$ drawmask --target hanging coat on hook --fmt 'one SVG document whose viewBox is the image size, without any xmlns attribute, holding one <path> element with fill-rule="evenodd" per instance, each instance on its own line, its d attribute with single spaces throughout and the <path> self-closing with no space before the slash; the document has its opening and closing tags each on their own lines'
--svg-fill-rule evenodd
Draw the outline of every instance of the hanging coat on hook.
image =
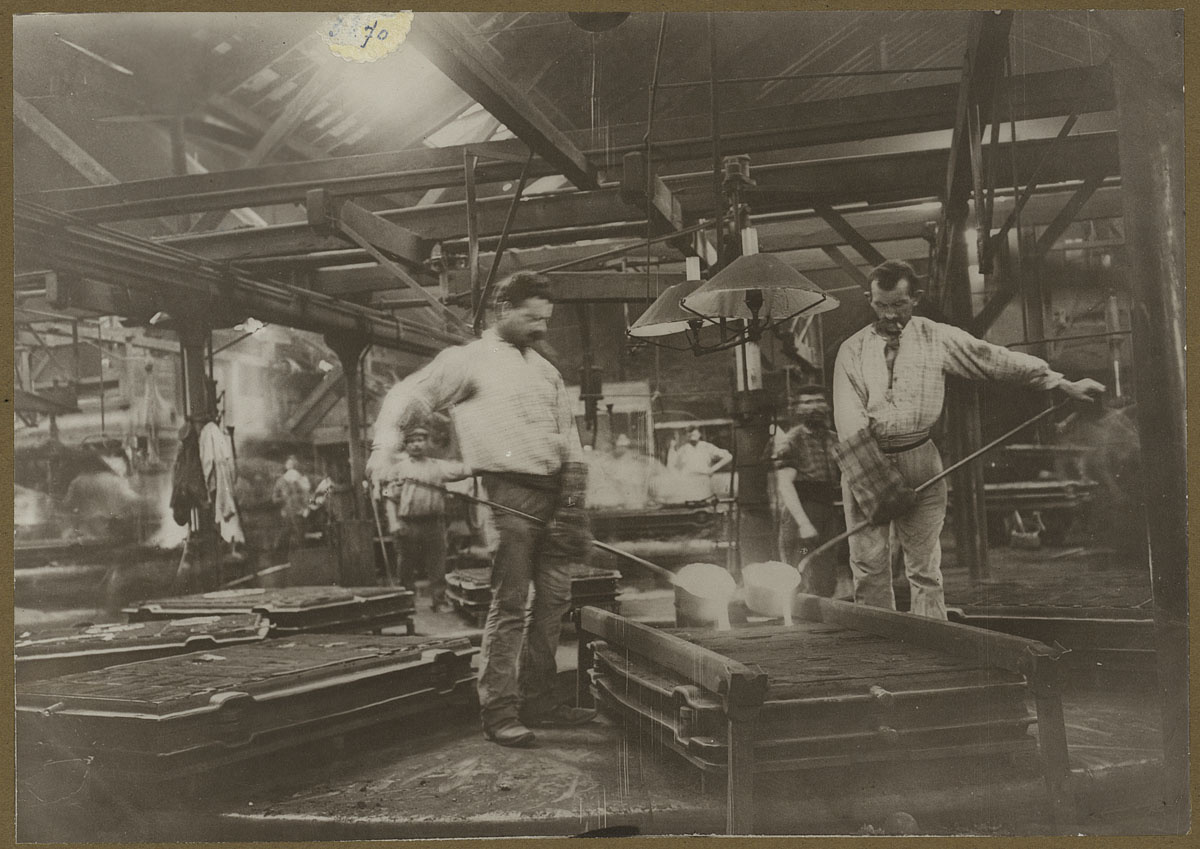
<svg viewBox="0 0 1200 849">
<path fill-rule="evenodd" d="M 170 505 L 175 522 L 180 525 L 188 525 L 190 518 L 191 510 L 205 508 L 211 504 L 201 462 L 199 446 L 199 435 L 194 424 L 189 421 L 182 436 L 173 469 Z"/>
</svg>

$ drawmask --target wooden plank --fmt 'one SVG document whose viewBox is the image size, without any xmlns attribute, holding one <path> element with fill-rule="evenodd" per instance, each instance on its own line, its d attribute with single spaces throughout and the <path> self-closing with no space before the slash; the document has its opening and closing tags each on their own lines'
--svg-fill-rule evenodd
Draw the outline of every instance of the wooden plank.
<svg viewBox="0 0 1200 849">
<path fill-rule="evenodd" d="M 13 91 L 13 104 L 14 116 L 19 120 L 80 174 L 93 184 L 114 184 L 120 182 L 117 178 L 57 126 L 18 93 Z"/>
<path fill-rule="evenodd" d="M 336 214 L 343 224 L 350 227 L 369 241 L 374 246 L 398 258 L 418 266 L 428 254 L 429 250 L 427 243 L 416 234 L 406 228 L 382 218 L 352 201 L 347 200 L 338 204 Z"/>
<path fill-rule="evenodd" d="M 814 211 L 823 219 L 852 247 L 871 265 L 878 265 L 885 261 L 883 254 L 879 251 L 852 226 L 846 220 L 841 214 L 826 205 L 819 204 L 814 207 Z"/>
<path fill-rule="evenodd" d="M 187 212 L 304 202 L 307 190 L 324 187 L 334 197 L 359 197 L 426 190 L 463 184 L 463 145 L 444 148 L 423 148 L 294 163 L 263 165 L 202 174 L 131 181 L 114 185 L 52 190 L 29 195 L 29 199 L 92 221 L 109 221 Z M 476 183 L 492 183 L 518 178 L 522 166 L 505 161 L 486 160 L 477 167 Z M 511 153 L 524 155 L 528 148 L 520 140 L 506 140 L 471 146 L 498 156 Z M 555 173 L 544 161 L 536 159 L 530 168 L 533 177 Z"/>
<path fill-rule="evenodd" d="M 597 186 L 594 170 L 586 158 L 560 129 L 556 127 L 479 47 L 478 38 L 456 14 L 424 12 L 418 16 L 407 40 L 462 89 L 579 188 L 590 189 Z"/>
<path fill-rule="evenodd" d="M 314 98 L 326 89 L 334 73 L 334 66 L 328 65 L 318 68 L 303 86 L 290 99 L 279 115 L 266 129 L 253 148 L 246 157 L 242 167 L 253 168 L 271 156 L 302 120 Z M 204 232 L 215 228 L 225 216 L 226 210 L 217 209 L 205 213 L 191 228 L 191 232 Z"/>
<path fill-rule="evenodd" d="M 958 82 L 754 109 L 722 112 L 722 151 L 728 155 L 868 140 L 876 138 L 951 129 L 955 126 Z M 1111 69 L 1106 65 L 1025 74 L 999 81 L 999 90 L 1014 92 L 1012 117 L 1019 121 L 1070 114 L 1109 111 L 1116 107 Z M 670 162 L 704 161 L 711 156 L 710 116 L 655 118 L 655 153 Z M 639 123 L 606 127 L 608 155 L 619 155 L 644 148 L 645 124 Z M 585 147 L 590 141 L 590 130 L 570 134 L 577 144 Z M 1007 102 L 1002 102 L 998 120 L 1009 120 Z"/>
<path fill-rule="evenodd" d="M 223 113 L 234 121 L 252 129 L 261 134 L 269 129 L 271 122 L 258 113 L 229 96 L 217 94 L 212 96 L 206 101 L 206 105 L 215 111 Z M 307 159 L 323 159 L 320 149 L 292 136 L 284 136 L 283 144 L 290 150 Z"/>
<path fill-rule="evenodd" d="M 846 255 L 839 247 L 830 245 L 822 246 L 823 252 L 858 285 L 865 290 L 869 289 L 869 279 Z"/>
<path fill-rule="evenodd" d="M 647 298 L 647 279 L 645 273 L 608 271 L 586 272 L 563 272 L 549 272 L 553 300 L 557 303 L 597 303 L 601 302 L 636 303 L 654 299 L 653 288 Z M 377 292 L 391 292 L 398 289 L 398 281 L 377 265 L 322 269 L 312 276 L 311 288 L 331 295 L 346 296 Z M 470 292 L 470 275 L 466 269 L 454 269 L 447 273 L 447 292 L 452 295 Z M 684 275 L 679 272 L 655 272 L 652 279 L 663 287 L 683 281 Z M 437 284 L 430 284 L 426 288 L 433 295 L 439 291 Z M 375 298 L 372 303 L 382 306 L 388 301 Z"/>
</svg>

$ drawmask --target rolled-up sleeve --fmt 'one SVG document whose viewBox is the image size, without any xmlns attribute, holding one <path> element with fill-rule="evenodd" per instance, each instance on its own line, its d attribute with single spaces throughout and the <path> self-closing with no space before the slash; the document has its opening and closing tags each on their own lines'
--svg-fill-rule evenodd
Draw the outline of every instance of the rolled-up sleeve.
<svg viewBox="0 0 1200 849">
<path fill-rule="evenodd" d="M 1055 388 L 1063 381 L 1063 375 L 1055 371 L 1042 359 L 984 341 L 957 327 L 938 324 L 938 329 L 945 354 L 944 370 L 951 375 L 974 380 L 987 379 L 1020 384 L 1039 389 L 1048 390 Z"/>
</svg>

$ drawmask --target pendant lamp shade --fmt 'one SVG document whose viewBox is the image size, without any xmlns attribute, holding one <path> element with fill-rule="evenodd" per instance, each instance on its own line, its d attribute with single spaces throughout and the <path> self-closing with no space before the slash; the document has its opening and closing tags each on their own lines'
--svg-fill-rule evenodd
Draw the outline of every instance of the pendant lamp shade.
<svg viewBox="0 0 1200 849">
<path fill-rule="evenodd" d="M 840 302 L 802 274 L 772 254 L 753 253 L 741 256 L 685 297 L 681 312 L 694 318 L 723 319 L 740 319 L 765 325 L 776 324 L 801 314 L 815 314 L 835 309 Z"/>
<path fill-rule="evenodd" d="M 690 295 L 705 283 L 701 280 L 686 280 L 667 287 L 661 294 L 627 331 L 629 335 L 638 338 L 649 338 L 669 335 L 688 331 L 691 324 L 702 321 L 700 317 L 683 309 L 680 305 L 681 300 Z"/>
</svg>

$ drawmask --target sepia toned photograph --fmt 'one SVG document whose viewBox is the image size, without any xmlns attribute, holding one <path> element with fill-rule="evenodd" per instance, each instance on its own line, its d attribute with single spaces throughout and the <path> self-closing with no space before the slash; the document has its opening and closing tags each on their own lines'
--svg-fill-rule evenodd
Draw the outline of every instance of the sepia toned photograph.
<svg viewBox="0 0 1200 849">
<path fill-rule="evenodd" d="M 19 843 L 303 842 L 383 839 L 686 836 L 1140 836 L 1190 833 L 1186 394 L 1183 10 L 942 10 L 867 11 L 106 12 L 13 16 L 15 841 Z"/>
</svg>

